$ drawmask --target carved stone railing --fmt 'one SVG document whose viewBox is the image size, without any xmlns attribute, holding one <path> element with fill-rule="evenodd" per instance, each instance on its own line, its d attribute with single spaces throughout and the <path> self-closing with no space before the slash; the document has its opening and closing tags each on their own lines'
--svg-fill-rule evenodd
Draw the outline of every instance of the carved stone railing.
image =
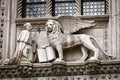
<svg viewBox="0 0 120 80">
<path fill-rule="evenodd" d="M 84 62 L 71 62 L 73 63 L 67 62 L 68 63 L 64 62 L 60 62 L 44 63 L 35 63 L 31 65 L 6 65 L 2 66 L 1 64 L 0 69 L 0 78 L 17 78 L 21 77 L 21 78 L 38 77 L 48 77 L 57 76 L 55 77 L 60 76 L 58 77 L 65 76 L 73 76 L 78 75 L 76 76 L 89 75 L 100 75 L 104 74 L 105 75 L 109 75 L 109 76 L 113 74 L 114 74 L 113 78 L 118 78 L 118 77 L 120 74 L 120 61 L 106 61 L 102 62 L 98 61 L 88 61 Z M 103 78 L 106 76 L 102 76 Z"/>
</svg>

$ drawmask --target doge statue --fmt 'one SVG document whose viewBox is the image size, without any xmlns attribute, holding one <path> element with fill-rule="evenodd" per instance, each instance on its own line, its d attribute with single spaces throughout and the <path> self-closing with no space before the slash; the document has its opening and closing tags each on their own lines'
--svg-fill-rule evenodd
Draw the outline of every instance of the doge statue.
<svg viewBox="0 0 120 80">
<path fill-rule="evenodd" d="M 7 59 L 2 63 L 5 64 L 18 64 L 21 63 L 19 64 L 24 63 L 31 64 L 32 61 L 33 63 L 34 58 L 33 60 L 34 56 L 33 58 L 33 53 L 32 38 L 31 33 L 32 27 L 31 23 L 25 23 L 24 26 L 26 29 L 21 31 L 19 35 L 17 37 L 17 44 L 15 53 L 12 58 L 8 59 Z"/>
<path fill-rule="evenodd" d="M 59 18 L 58 17 L 58 21 L 52 20 L 48 20 L 46 23 L 46 31 L 50 42 L 53 47 L 57 50 L 58 54 L 59 57 L 55 60 L 58 61 L 63 61 L 63 49 L 64 49 L 76 46 L 77 44 L 80 47 L 83 55 L 81 59 L 79 60 L 84 61 L 87 59 L 88 55 L 89 55 L 87 51 L 88 49 L 94 52 L 93 56 L 90 57 L 89 60 L 98 60 L 99 53 L 99 49 L 102 50 L 103 54 L 104 52 L 105 57 L 110 58 L 113 56 L 106 54 L 99 46 L 98 48 L 93 44 L 93 40 L 96 44 L 97 45 L 98 45 L 97 40 L 92 36 L 84 34 L 70 34 L 73 33 L 80 30 L 80 29 L 87 28 L 94 26 L 95 26 L 95 25 L 94 21 L 81 20 L 80 18 L 72 16 L 63 16 Z"/>
</svg>

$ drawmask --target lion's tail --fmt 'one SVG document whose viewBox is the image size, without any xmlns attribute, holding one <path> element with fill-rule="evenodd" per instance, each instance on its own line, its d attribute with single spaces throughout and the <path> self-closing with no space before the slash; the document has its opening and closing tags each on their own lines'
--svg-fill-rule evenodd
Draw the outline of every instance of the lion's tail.
<svg viewBox="0 0 120 80">
<path fill-rule="evenodd" d="M 96 45 L 102 52 L 105 56 L 105 58 L 112 60 L 116 58 L 115 57 L 106 53 L 98 44 L 98 43 L 95 37 L 91 36 L 90 35 L 90 39 L 94 40 L 94 41 Z"/>
</svg>

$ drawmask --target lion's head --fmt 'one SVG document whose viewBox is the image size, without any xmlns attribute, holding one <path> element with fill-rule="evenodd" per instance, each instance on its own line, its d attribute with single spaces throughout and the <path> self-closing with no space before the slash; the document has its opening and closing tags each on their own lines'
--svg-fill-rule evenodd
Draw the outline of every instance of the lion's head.
<svg viewBox="0 0 120 80">
<path fill-rule="evenodd" d="M 52 20 L 48 20 L 46 23 L 46 31 L 50 33 L 54 31 L 62 30 L 62 27 L 58 21 Z"/>
</svg>

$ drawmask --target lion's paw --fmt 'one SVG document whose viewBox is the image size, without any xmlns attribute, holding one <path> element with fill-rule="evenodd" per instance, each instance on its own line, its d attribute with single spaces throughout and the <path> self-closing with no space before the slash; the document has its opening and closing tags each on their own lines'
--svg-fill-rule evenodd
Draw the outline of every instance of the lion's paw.
<svg viewBox="0 0 120 80">
<path fill-rule="evenodd" d="M 4 66 L 5 65 L 9 64 L 9 61 L 11 60 L 7 59 L 3 61 Z"/>
</svg>

